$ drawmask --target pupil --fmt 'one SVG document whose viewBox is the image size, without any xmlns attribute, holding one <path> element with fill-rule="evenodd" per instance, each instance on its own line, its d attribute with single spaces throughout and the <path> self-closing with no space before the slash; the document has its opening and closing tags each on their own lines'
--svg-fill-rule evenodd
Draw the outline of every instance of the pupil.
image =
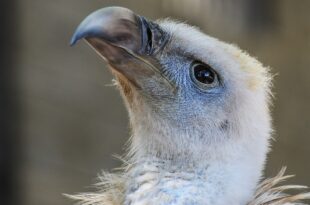
<svg viewBox="0 0 310 205">
<path fill-rule="evenodd" d="M 202 65 L 197 65 L 196 67 L 195 65 L 194 72 L 196 79 L 202 83 L 206 84 L 210 84 L 214 82 L 214 76 L 215 78 L 213 71 L 212 73 L 211 69 L 206 66 Z"/>
</svg>

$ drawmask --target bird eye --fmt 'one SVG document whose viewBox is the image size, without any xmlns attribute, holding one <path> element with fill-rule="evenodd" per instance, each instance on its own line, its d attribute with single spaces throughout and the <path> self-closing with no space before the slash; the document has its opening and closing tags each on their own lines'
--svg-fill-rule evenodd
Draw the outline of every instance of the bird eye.
<svg viewBox="0 0 310 205">
<path fill-rule="evenodd" d="M 197 84 L 202 85 L 205 87 L 214 87 L 218 82 L 218 78 L 217 74 L 209 65 L 199 62 L 194 62 L 191 67 L 191 77 L 193 81 Z"/>
</svg>

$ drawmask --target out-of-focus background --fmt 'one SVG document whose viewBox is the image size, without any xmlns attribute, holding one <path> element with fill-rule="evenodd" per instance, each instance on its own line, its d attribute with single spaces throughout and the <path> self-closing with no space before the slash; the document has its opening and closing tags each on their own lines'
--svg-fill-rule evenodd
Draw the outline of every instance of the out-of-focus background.
<svg viewBox="0 0 310 205">
<path fill-rule="evenodd" d="M 264 63 L 272 68 L 272 73 L 276 74 L 274 85 L 275 96 L 273 112 L 276 142 L 273 142 L 273 150 L 269 156 L 266 171 L 267 176 L 274 175 L 284 165 L 288 165 L 288 173 L 297 174 L 291 183 L 310 185 L 310 0 L 236 0 L 232 1 L 222 0 L 127 0 L 55 0 L 51 1 L 37 0 L 12 0 L 0 2 L 0 46 L 1 57 L 0 66 L 0 105 L 1 109 L 0 122 L 0 203 L 4 205 L 38 205 L 73 204 L 61 194 L 92 190 L 91 186 L 100 170 L 109 170 L 121 164 L 110 155 L 123 153 L 122 148 L 128 137 L 128 118 L 121 99 L 116 89 L 107 85 L 111 84 L 111 76 L 100 58 L 83 42 L 73 48 L 69 47 L 69 40 L 76 27 L 87 14 L 101 7 L 116 5 L 125 6 L 151 19 L 170 17 L 198 26 L 205 32 L 220 39 L 237 44 Z"/>
</svg>

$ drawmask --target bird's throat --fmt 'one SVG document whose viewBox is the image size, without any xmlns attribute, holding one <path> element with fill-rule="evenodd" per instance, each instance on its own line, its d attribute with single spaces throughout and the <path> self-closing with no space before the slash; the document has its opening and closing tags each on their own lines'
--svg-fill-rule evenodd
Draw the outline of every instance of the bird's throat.
<svg viewBox="0 0 310 205">
<path fill-rule="evenodd" d="M 132 205 L 144 204 L 153 205 L 169 205 L 173 204 L 178 205 L 185 204 L 206 205 L 210 204 L 215 205 L 225 205 L 229 204 L 234 205 L 246 204 L 247 201 L 252 194 L 252 190 L 245 187 L 240 187 L 242 183 L 237 184 L 239 176 L 233 176 L 237 173 L 230 167 L 217 164 L 211 164 L 204 166 L 194 166 L 180 165 L 168 160 L 162 160 L 154 158 L 146 158 L 128 168 L 125 198 L 125 205 Z M 239 193 L 235 191 L 239 189 Z"/>
</svg>

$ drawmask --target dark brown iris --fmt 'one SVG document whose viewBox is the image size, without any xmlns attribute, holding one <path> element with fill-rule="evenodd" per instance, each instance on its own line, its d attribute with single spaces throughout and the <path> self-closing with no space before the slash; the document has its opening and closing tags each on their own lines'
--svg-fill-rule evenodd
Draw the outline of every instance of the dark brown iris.
<svg viewBox="0 0 310 205">
<path fill-rule="evenodd" d="M 215 73 L 212 68 L 208 65 L 206 64 L 198 63 L 193 66 L 194 78 L 195 76 L 196 80 L 204 84 L 212 84 L 215 80 Z"/>
</svg>

